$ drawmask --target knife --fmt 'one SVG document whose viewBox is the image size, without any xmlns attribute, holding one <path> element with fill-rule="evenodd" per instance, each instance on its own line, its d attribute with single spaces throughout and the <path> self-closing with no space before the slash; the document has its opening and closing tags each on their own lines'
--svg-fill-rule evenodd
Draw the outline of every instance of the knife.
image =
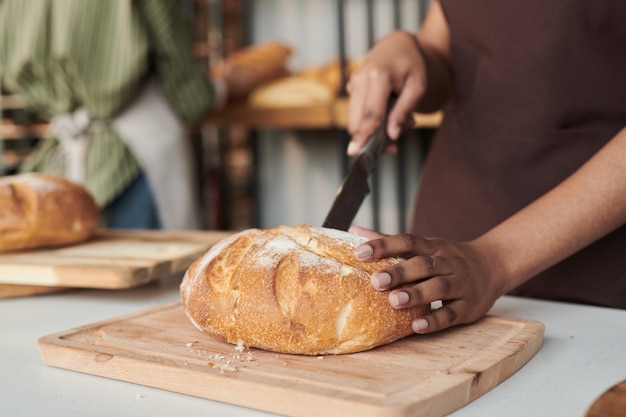
<svg viewBox="0 0 626 417">
<path fill-rule="evenodd" d="M 386 128 L 389 111 L 393 108 L 396 100 L 396 96 L 392 95 L 389 100 L 385 116 L 381 124 L 370 138 L 360 154 L 356 158 L 352 163 L 344 179 L 338 189 L 336 197 L 326 218 L 322 226 L 325 227 L 347 231 L 355 217 L 361 205 L 365 198 L 370 192 L 370 188 L 368 182 L 368 178 L 384 151 L 389 139 Z"/>
</svg>

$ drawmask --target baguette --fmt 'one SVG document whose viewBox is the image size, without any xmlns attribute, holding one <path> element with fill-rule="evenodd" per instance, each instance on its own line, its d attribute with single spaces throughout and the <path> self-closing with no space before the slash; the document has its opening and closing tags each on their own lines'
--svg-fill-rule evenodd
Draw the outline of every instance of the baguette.
<svg viewBox="0 0 626 417">
<path fill-rule="evenodd" d="M 99 211 L 93 198 L 82 186 L 64 178 L 45 174 L 23 174 L 10 176 L 0 177 L 0 252 L 73 244 L 87 240 L 97 229 L 99 218 Z"/>
<path fill-rule="evenodd" d="M 223 341 L 245 347 L 254 347 L 277 352 L 308 355 L 339 354 L 363 351 L 391 342 L 412 334 L 411 322 L 415 317 L 428 313 L 429 305 L 402 310 L 393 309 L 389 304 L 387 293 L 374 290 L 368 279 L 373 272 L 397 263 L 399 259 L 387 259 L 376 262 L 359 262 L 353 255 L 355 247 L 366 239 L 345 232 L 306 225 L 293 227 L 283 226 L 272 229 L 251 229 L 240 232 L 218 243 L 188 268 L 181 284 L 181 302 L 188 317 L 198 329 Z"/>
</svg>

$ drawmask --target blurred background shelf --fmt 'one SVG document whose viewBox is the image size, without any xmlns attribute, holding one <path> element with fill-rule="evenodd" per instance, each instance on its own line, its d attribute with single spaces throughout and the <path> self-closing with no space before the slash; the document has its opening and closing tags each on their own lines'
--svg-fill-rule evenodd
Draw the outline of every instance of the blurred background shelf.
<svg viewBox="0 0 626 417">
<path fill-rule="evenodd" d="M 48 128 L 48 123 L 44 122 L 34 122 L 16 123 L 9 119 L 3 119 L 1 126 L 0 137 L 5 140 L 10 141 L 44 137 Z"/>
<path fill-rule="evenodd" d="M 347 126 L 348 98 L 339 98 L 328 104 L 324 104 L 296 107 L 279 107 L 273 108 L 253 107 L 245 103 L 234 103 L 217 113 L 210 115 L 204 122 L 217 127 L 239 126 L 253 129 L 257 128 L 326 129 L 337 128 L 342 129 Z M 416 127 L 435 128 L 440 124 L 442 116 L 440 112 L 430 114 L 415 114 Z"/>
<path fill-rule="evenodd" d="M 201 125 L 187 132 L 196 152 L 198 187 L 206 217 L 203 228 L 234 230 L 252 227 L 272 227 L 278 224 L 321 223 L 350 162 L 345 151 L 350 137 L 347 132 L 348 102 L 345 86 L 352 63 L 357 62 L 377 39 L 396 28 L 414 32 L 418 30 L 429 0 L 406 1 L 330 0 L 180 0 L 193 24 L 196 57 L 212 68 L 225 57 L 243 47 L 274 40 L 283 43 L 294 50 L 286 68 L 292 76 L 338 63 L 340 70 L 331 94 L 319 104 L 296 107 L 269 107 L 277 103 L 269 101 L 267 107 L 253 106 L 251 101 L 229 103 L 223 110 L 207 116 Z M 398 154 L 386 156 L 372 178 L 372 194 L 364 204 L 356 220 L 358 224 L 391 233 L 405 230 L 413 199 L 419 185 L 421 167 L 432 136 L 442 120 L 442 113 L 414 114 L 416 127 L 398 142 Z M 20 165 L 38 143 L 46 137 L 47 123 L 30 110 L 22 98 L 2 87 L 2 122 L 0 129 L 0 175 L 17 173 Z M 304 103 L 315 102 L 303 98 Z"/>
</svg>

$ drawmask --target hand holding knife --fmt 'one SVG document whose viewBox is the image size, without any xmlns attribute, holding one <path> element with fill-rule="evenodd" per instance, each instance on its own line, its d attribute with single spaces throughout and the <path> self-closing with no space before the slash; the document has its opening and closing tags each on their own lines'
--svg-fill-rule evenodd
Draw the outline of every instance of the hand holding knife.
<svg viewBox="0 0 626 417">
<path fill-rule="evenodd" d="M 370 191 L 368 180 L 369 175 L 373 170 L 384 151 L 390 139 L 387 133 L 387 122 L 388 114 L 395 104 L 396 96 L 392 95 L 389 100 L 385 116 L 383 120 L 366 145 L 350 166 L 348 172 L 338 190 L 337 195 L 322 226 L 342 230 L 348 230 L 358 211 L 363 201 Z"/>
</svg>

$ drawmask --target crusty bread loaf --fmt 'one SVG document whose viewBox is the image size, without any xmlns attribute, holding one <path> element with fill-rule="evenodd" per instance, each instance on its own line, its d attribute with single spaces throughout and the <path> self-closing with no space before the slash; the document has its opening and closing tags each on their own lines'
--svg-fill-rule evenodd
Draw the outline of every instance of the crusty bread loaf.
<svg viewBox="0 0 626 417">
<path fill-rule="evenodd" d="M 60 177 L 43 174 L 24 174 L 0 177 L 0 252 L 77 243 L 87 239 L 98 229 L 99 211 L 92 196 L 82 186 Z"/>
<path fill-rule="evenodd" d="M 253 90 L 248 99 L 248 104 L 254 107 L 270 108 L 293 107 L 330 104 L 334 97 L 332 89 L 319 79 L 294 75 L 277 80 L 263 85 Z"/>
<path fill-rule="evenodd" d="M 334 96 L 338 95 L 342 86 L 341 81 L 342 83 L 341 65 L 339 59 L 334 59 L 326 65 L 321 67 L 313 66 L 304 68 L 296 73 L 295 75 L 307 78 L 311 78 L 319 80 L 329 88 Z M 345 69 L 346 73 L 344 82 L 347 82 L 352 74 L 361 64 L 361 60 L 348 60 L 345 64 Z"/>
<path fill-rule="evenodd" d="M 342 81 L 346 81 L 359 65 L 359 61 L 354 60 L 346 63 L 346 80 L 342 79 L 340 63 L 337 59 L 322 67 L 314 66 L 305 68 L 292 75 L 278 79 L 272 82 L 263 84 L 253 90 L 248 99 L 248 104 L 255 107 L 272 108 L 324 105 L 332 103 L 338 96 L 342 86 Z"/>
<path fill-rule="evenodd" d="M 249 46 L 240 49 L 227 56 L 226 61 L 239 66 L 247 68 L 261 75 L 264 74 L 267 76 L 275 75 L 285 69 L 287 64 L 288 59 L 292 54 L 292 49 L 285 44 L 275 41 L 269 41 Z"/>
<path fill-rule="evenodd" d="M 288 75 L 289 71 L 287 67 L 288 60 L 292 53 L 292 49 L 288 46 L 280 42 L 274 41 L 269 41 L 242 48 L 228 55 L 223 61 L 216 64 L 212 69 L 212 76 L 216 78 L 223 78 L 236 67 L 239 74 L 239 82 L 243 82 L 245 77 L 245 84 L 255 87 L 272 81 Z"/>
<path fill-rule="evenodd" d="M 386 292 L 377 292 L 370 284 L 369 276 L 374 272 L 399 261 L 398 259 L 388 259 L 377 262 L 359 262 L 354 256 L 354 248 L 366 239 L 345 232 L 306 225 L 293 227 L 282 226 L 272 229 L 251 229 L 240 232 L 219 243 L 188 268 L 181 284 L 181 300 L 186 313 L 197 328 L 215 337 L 230 343 L 284 353 L 313 355 L 351 353 L 370 349 L 396 340 L 412 333 L 410 325 L 412 319 L 427 312 L 429 305 L 403 310 L 396 310 L 390 307 Z"/>
</svg>

